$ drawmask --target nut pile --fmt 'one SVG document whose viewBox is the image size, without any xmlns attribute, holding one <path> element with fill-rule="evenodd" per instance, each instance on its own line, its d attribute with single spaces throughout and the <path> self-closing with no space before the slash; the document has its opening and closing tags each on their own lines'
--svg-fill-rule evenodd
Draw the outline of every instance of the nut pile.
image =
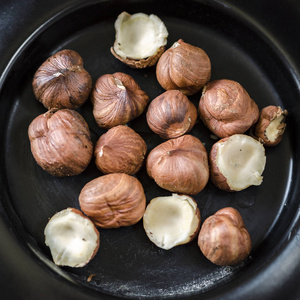
<svg viewBox="0 0 300 300">
<path fill-rule="evenodd" d="M 140 13 L 131 15 L 123 11 L 115 22 L 116 40 L 111 53 L 122 62 L 133 68 L 144 68 L 156 65 L 156 80 L 166 91 L 151 101 L 147 94 L 130 75 L 119 72 L 100 76 L 93 86 L 91 76 L 83 67 L 83 61 L 79 54 L 72 50 L 59 51 L 44 62 L 36 72 L 33 79 L 33 89 L 35 97 L 49 110 L 33 120 L 28 130 L 32 154 L 38 165 L 53 176 L 71 176 L 81 174 L 87 167 L 94 154 L 96 167 L 104 174 L 87 183 L 82 189 L 79 196 L 80 211 L 72 208 L 68 208 L 54 215 L 49 221 L 45 229 L 46 244 L 50 247 L 54 262 L 59 265 L 77 267 L 85 266 L 95 255 L 100 245 L 99 233 L 95 226 L 103 228 L 116 228 L 135 224 L 142 219 L 145 233 L 156 246 L 166 250 L 189 242 L 197 237 L 200 250 L 212 263 L 219 265 L 235 265 L 247 258 L 251 250 L 251 239 L 239 212 L 231 207 L 223 208 L 205 220 L 201 226 L 200 212 L 196 202 L 191 196 L 200 193 L 205 187 L 210 179 L 217 188 L 235 193 L 252 185 L 260 185 L 266 162 L 264 146 L 274 146 L 280 142 L 285 129 L 287 111 L 275 106 L 268 106 L 261 110 L 243 87 L 236 81 L 225 79 L 211 81 L 211 60 L 203 49 L 184 42 L 181 38 L 166 50 L 168 32 L 164 24 L 157 16 Z M 150 130 L 166 140 L 147 153 L 145 139 L 125 124 L 144 113 Z M 160 188 L 173 192 L 171 196 L 154 198 L 147 204 L 142 182 L 134 176 L 144 164 L 148 174 Z M 98 126 L 107 129 L 93 146 L 88 125 L 81 115 L 74 110 L 89 99 L 93 106 L 93 115 Z M 189 133 L 195 125 L 198 116 L 207 127 L 219 139 L 208 153 L 201 141 Z M 187 97 L 202 91 L 198 109 Z"/>
</svg>

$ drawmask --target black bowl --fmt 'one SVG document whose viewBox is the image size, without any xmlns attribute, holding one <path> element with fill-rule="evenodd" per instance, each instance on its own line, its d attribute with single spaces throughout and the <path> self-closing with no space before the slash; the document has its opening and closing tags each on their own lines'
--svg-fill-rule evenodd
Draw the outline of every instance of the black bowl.
<svg viewBox="0 0 300 300">
<path fill-rule="evenodd" d="M 288 38 L 282 33 L 293 21 L 289 20 L 285 22 L 275 18 L 280 11 L 280 5 L 269 13 L 269 20 L 278 20 L 267 27 L 261 10 L 251 14 L 250 0 L 234 7 L 235 1 L 123 1 L 71 1 L 61 4 L 56 0 L 51 3 L 20 2 L 17 10 L 12 9 L 17 6 L 3 4 L 3 24 L 9 28 L 0 33 L 3 37 L 0 49 L 6 59 L 11 58 L 2 65 L 0 82 L 1 152 L 0 201 L 2 246 L 0 258 L 2 264 L 0 285 L 6 299 L 109 299 L 116 297 L 135 299 L 146 298 L 180 298 L 225 299 L 256 298 L 273 299 L 282 297 L 282 293 L 296 299 L 300 292 L 295 279 L 300 267 L 299 240 L 299 167 L 296 160 L 299 155 L 299 133 L 300 125 L 299 88 L 300 84 L 296 66 L 292 59 L 295 47 L 288 52 L 281 42 Z M 82 56 L 85 69 L 91 74 L 93 81 L 105 73 L 124 72 L 134 77 L 152 100 L 163 91 L 155 78 L 155 67 L 142 70 L 130 69 L 112 56 L 109 50 L 114 41 L 114 21 L 123 10 L 131 13 L 142 12 L 159 16 L 165 23 L 169 31 L 168 46 L 181 39 L 205 50 L 212 62 L 212 80 L 225 78 L 235 80 L 242 84 L 260 108 L 273 104 L 281 106 L 289 111 L 287 128 L 282 141 L 277 147 L 266 148 L 267 162 L 262 185 L 236 193 L 227 193 L 217 189 L 210 181 L 203 191 L 194 197 L 201 211 L 202 222 L 219 209 L 228 206 L 235 207 L 241 214 L 252 238 L 253 249 L 248 260 L 235 267 L 220 267 L 212 264 L 201 254 L 196 241 L 165 251 L 154 246 L 145 235 L 141 222 L 131 227 L 109 230 L 100 229 L 101 243 L 98 254 L 86 267 L 77 269 L 56 267 L 52 262 L 49 249 L 45 246 L 43 230 L 48 220 L 54 213 L 67 207 L 79 208 L 78 196 L 82 187 L 90 180 L 102 175 L 92 162 L 82 175 L 66 178 L 56 178 L 43 171 L 35 162 L 31 153 L 27 132 L 30 121 L 47 110 L 34 98 L 31 85 L 34 72 L 50 56 L 61 49 L 74 49 Z M 149 150 L 163 141 L 148 129 L 144 114 L 128 124 L 145 138 Z M 144 166 L 136 176 L 143 183 L 148 203 L 153 197 L 171 194 L 159 188 L 147 175 Z M 78 110 L 89 123 L 94 143 L 104 131 L 97 126 L 93 118 L 91 104 L 89 100 Z M 191 132 L 203 142 L 208 152 L 215 141 L 211 138 L 211 134 L 199 120 Z M 296 13 L 294 9 L 299 9 L 299 4 L 288 2 L 287 11 Z M 197 107 L 201 93 L 189 97 Z M 280 28 L 277 40 L 270 28 Z M 264 9 L 264 5 L 256 3 L 256 9 Z M 90 282 L 88 278 L 91 274 L 95 274 Z M 291 37 L 296 43 L 299 39 Z"/>
</svg>

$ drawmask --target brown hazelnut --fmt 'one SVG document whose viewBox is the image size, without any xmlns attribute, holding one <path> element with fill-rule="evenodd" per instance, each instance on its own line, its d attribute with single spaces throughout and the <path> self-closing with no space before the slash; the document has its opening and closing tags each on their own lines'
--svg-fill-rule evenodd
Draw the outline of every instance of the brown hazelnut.
<svg viewBox="0 0 300 300">
<path fill-rule="evenodd" d="M 124 173 L 112 173 L 97 178 L 87 183 L 80 192 L 79 199 L 81 210 L 98 226 L 104 228 L 115 228 L 132 225 L 138 222 L 142 217 L 144 213 L 146 205 L 146 200 L 143 188 L 139 180 L 132 176 Z"/>
<path fill-rule="evenodd" d="M 215 186 L 226 191 L 240 191 L 252 185 L 256 185 L 257 186 L 261 184 L 263 180 L 262 174 L 264 170 L 266 162 L 265 150 L 262 144 L 255 139 L 247 135 L 240 134 L 236 134 L 229 137 L 221 139 L 212 146 L 209 156 L 210 166 L 210 177 Z"/>
<path fill-rule="evenodd" d="M 147 158 L 146 165 L 148 175 L 162 188 L 172 192 L 193 195 L 198 193 L 203 190 L 207 183 L 209 178 L 209 171 L 207 153 L 205 148 L 199 139 L 191 135 L 185 135 L 175 139 L 171 139 L 160 144 L 153 149 L 149 154 Z"/>
<path fill-rule="evenodd" d="M 92 80 L 90 75 L 83 67 L 83 61 L 80 55 L 76 52 L 72 50 L 63 50 L 58 52 L 49 58 L 39 67 L 34 76 L 32 85 L 34 94 L 38 101 L 40 101 L 47 109 L 58 108 L 64 108 L 75 109 L 84 103 L 88 99 L 92 86 Z"/>
<path fill-rule="evenodd" d="M 163 249 L 168 250 L 176 246 L 188 243 L 198 236 L 201 220 L 200 211 L 195 200 L 189 196 L 185 195 L 172 194 L 172 196 L 162 196 L 152 199 L 146 208 L 143 218 L 143 225 L 147 236 L 155 245 Z"/>
<path fill-rule="evenodd" d="M 205 84 L 210 80 L 211 74 L 211 63 L 209 58 L 205 51 L 198 47 L 189 44 L 180 39 L 172 45 L 172 47 L 165 51 L 157 63 L 156 72 L 157 79 L 161 86 L 166 90 L 172 90 L 177 89 L 187 95 L 192 95 L 200 91 Z"/>
<path fill-rule="evenodd" d="M 271 105 L 266 107 L 261 110 L 259 119 L 257 123 L 254 128 L 254 136 L 261 142 L 266 146 L 274 146 L 278 144 L 282 139 L 286 126 L 285 119 L 288 114 L 287 110 L 282 110 L 282 108 L 278 106 Z"/>
<path fill-rule="evenodd" d="M 154 65 L 165 50 L 165 47 L 167 43 L 168 32 L 163 22 L 155 14 L 147 15 L 143 13 L 138 13 L 131 15 L 126 12 L 122 12 L 115 22 L 116 37 L 113 48 L 111 46 L 111 53 L 118 59 L 130 67 L 139 69 L 152 66 Z"/>
<path fill-rule="evenodd" d="M 74 267 L 82 267 L 88 264 L 98 251 L 100 243 L 100 236 L 98 231 L 93 223 L 90 219 L 83 215 L 83 213 L 77 209 L 73 208 L 67 208 L 55 214 L 48 222 L 44 231 L 45 239 L 45 243 L 50 249 L 53 260 L 56 265 Z"/>
<path fill-rule="evenodd" d="M 176 138 L 190 131 L 193 127 L 196 121 L 197 117 L 197 110 L 193 103 L 179 90 L 169 90 L 160 95 L 153 100 L 151 102 L 148 108 L 146 116 L 147 118 L 147 122 L 152 131 L 159 135 L 161 137 L 165 139 Z"/>
<path fill-rule="evenodd" d="M 55 176 L 66 176 L 77 175 L 83 172 L 89 164 L 93 154 L 93 144 L 91 140 L 90 131 L 86 122 L 78 112 L 68 109 L 62 109 L 57 111 L 53 110 L 47 112 L 35 118 L 31 123 L 28 129 L 28 133 L 31 145 L 31 151 L 37 163 L 47 172 Z"/>
<path fill-rule="evenodd" d="M 202 95 L 199 104 L 199 111 L 200 117 L 205 125 L 209 128 L 212 133 L 221 138 L 240 133 L 241 134 L 246 132 L 252 125 L 256 123 L 259 117 L 259 110 L 255 102 L 250 97 L 246 90 L 237 82 L 232 80 L 222 79 L 223 80 L 218 80 L 208 83 L 203 89 Z"/>
<path fill-rule="evenodd" d="M 251 250 L 251 239 L 240 214 L 237 210 L 231 207 L 227 207 L 219 210 L 213 215 L 209 217 L 203 222 L 198 238 L 198 244 L 204 256 L 213 263 L 221 266 L 238 264 L 245 260 L 249 255 Z"/>
<path fill-rule="evenodd" d="M 106 74 L 97 79 L 91 95 L 91 100 L 93 104 L 93 113 L 96 121 L 99 127 L 110 128 L 117 125 L 123 125 L 142 114 L 148 103 L 149 98 L 145 92 L 141 90 L 136 81 L 129 75 L 118 72 L 113 74 Z"/>
<path fill-rule="evenodd" d="M 97 140 L 94 152 L 96 158 L 95 163 L 99 170 L 106 174 L 109 173 L 126 173 L 132 175 L 138 172 L 143 163 L 147 149 L 147 145 L 141 136 L 128 126 L 123 125 L 119 125 L 110 129 Z"/>
</svg>

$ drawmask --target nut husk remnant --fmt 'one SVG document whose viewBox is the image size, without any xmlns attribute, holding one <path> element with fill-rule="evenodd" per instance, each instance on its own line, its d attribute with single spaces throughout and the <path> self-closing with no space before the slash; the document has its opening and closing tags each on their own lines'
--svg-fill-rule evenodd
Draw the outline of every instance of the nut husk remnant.
<svg viewBox="0 0 300 300">
<path fill-rule="evenodd" d="M 285 120 L 288 114 L 287 110 L 283 110 L 282 108 L 278 106 L 272 105 L 265 107 L 261 110 L 260 115 L 258 122 L 254 125 L 254 136 L 261 142 L 266 146 L 274 146 L 281 142 L 286 126 Z"/>
<path fill-rule="evenodd" d="M 100 234 L 91 220 L 84 215 L 80 210 L 73 208 L 68 208 L 58 212 L 49 219 L 44 231 L 45 239 L 45 243 L 50 249 L 53 260 L 56 265 L 74 267 L 83 267 L 89 263 L 95 256 L 100 246 Z"/>
<path fill-rule="evenodd" d="M 226 191 L 240 191 L 252 185 L 258 186 L 263 182 L 263 178 L 262 174 L 265 168 L 266 160 L 265 150 L 262 144 L 258 141 L 250 136 L 242 134 L 237 134 L 224 138 L 220 140 L 213 145 L 209 154 L 210 170 L 210 177 L 215 186 Z"/>
<path fill-rule="evenodd" d="M 165 50 L 165 47 L 167 43 L 168 31 L 161 19 L 157 16 L 152 14 L 150 16 L 143 13 L 130 14 L 126 12 L 122 12 L 115 21 L 116 38 L 113 46 L 110 50 L 113 55 L 122 62 L 132 68 L 140 69 L 152 66 L 154 65 Z"/>
</svg>

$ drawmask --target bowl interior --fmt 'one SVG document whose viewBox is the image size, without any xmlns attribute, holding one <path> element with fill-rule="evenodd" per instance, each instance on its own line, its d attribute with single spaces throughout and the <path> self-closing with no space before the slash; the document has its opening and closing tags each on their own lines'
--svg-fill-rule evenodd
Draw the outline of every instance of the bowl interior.
<svg viewBox="0 0 300 300">
<path fill-rule="evenodd" d="M 50 270 L 97 292 L 131 298 L 185 296 L 205 294 L 217 287 L 234 282 L 238 276 L 255 273 L 265 262 L 266 255 L 272 256 L 295 216 L 297 201 L 295 195 L 296 185 L 291 190 L 291 178 L 297 183 L 298 169 L 294 162 L 298 149 L 297 119 L 300 110 L 293 101 L 298 96 L 292 67 L 272 41 L 243 15 L 220 4 L 220 1 L 174 1 L 171 6 L 166 1 L 157 6 L 151 1 L 136 1 L 131 3 L 130 10 L 124 1 L 104 1 L 94 4 L 87 4 L 66 10 L 43 25 L 25 42 L 11 61 L 2 78 L 0 96 L 2 139 L 1 174 L 5 185 L 2 200 L 5 211 L 22 240 L 29 245 L 48 266 Z M 260 108 L 272 104 L 281 106 L 289 111 L 287 130 L 282 141 L 278 146 L 266 149 L 267 162 L 262 185 L 234 193 L 219 191 L 210 181 L 203 191 L 194 197 L 200 209 L 202 221 L 222 207 L 234 206 L 241 214 L 252 239 L 253 250 L 248 261 L 236 267 L 219 267 L 212 264 L 201 254 L 196 241 L 166 251 L 158 248 L 149 241 L 144 232 L 142 222 L 130 227 L 110 230 L 99 229 L 101 242 L 98 254 L 86 267 L 78 269 L 56 267 L 52 262 L 49 249 L 45 246 L 43 230 L 49 218 L 57 212 L 68 207 L 79 208 L 78 196 L 83 186 L 89 181 L 102 175 L 96 168 L 93 160 L 82 175 L 66 178 L 56 178 L 43 171 L 35 162 L 31 154 L 27 131 L 32 120 L 47 110 L 34 98 L 31 85 L 34 72 L 50 56 L 61 49 L 73 49 L 82 56 L 85 68 L 90 74 L 94 83 L 100 75 L 123 72 L 132 76 L 152 100 L 164 91 L 156 80 L 155 67 L 141 70 L 130 69 L 112 56 L 110 49 L 114 41 L 114 21 L 123 10 L 131 13 L 142 12 L 159 16 L 169 31 L 168 48 L 179 39 L 199 47 L 206 51 L 212 62 L 212 80 L 225 78 L 238 81 L 248 92 Z M 144 114 L 128 124 L 145 139 L 149 151 L 163 141 L 149 129 Z M 144 166 L 135 176 L 142 182 L 148 202 L 154 197 L 171 193 L 159 188 L 147 175 Z M 89 124 L 94 143 L 105 130 L 97 127 L 92 114 L 92 104 L 88 101 L 78 110 Z M 191 132 L 203 142 L 208 152 L 215 141 L 199 119 Z M 189 97 L 197 107 L 201 93 Z M 86 279 L 92 274 L 96 274 L 89 283 Z"/>
</svg>

